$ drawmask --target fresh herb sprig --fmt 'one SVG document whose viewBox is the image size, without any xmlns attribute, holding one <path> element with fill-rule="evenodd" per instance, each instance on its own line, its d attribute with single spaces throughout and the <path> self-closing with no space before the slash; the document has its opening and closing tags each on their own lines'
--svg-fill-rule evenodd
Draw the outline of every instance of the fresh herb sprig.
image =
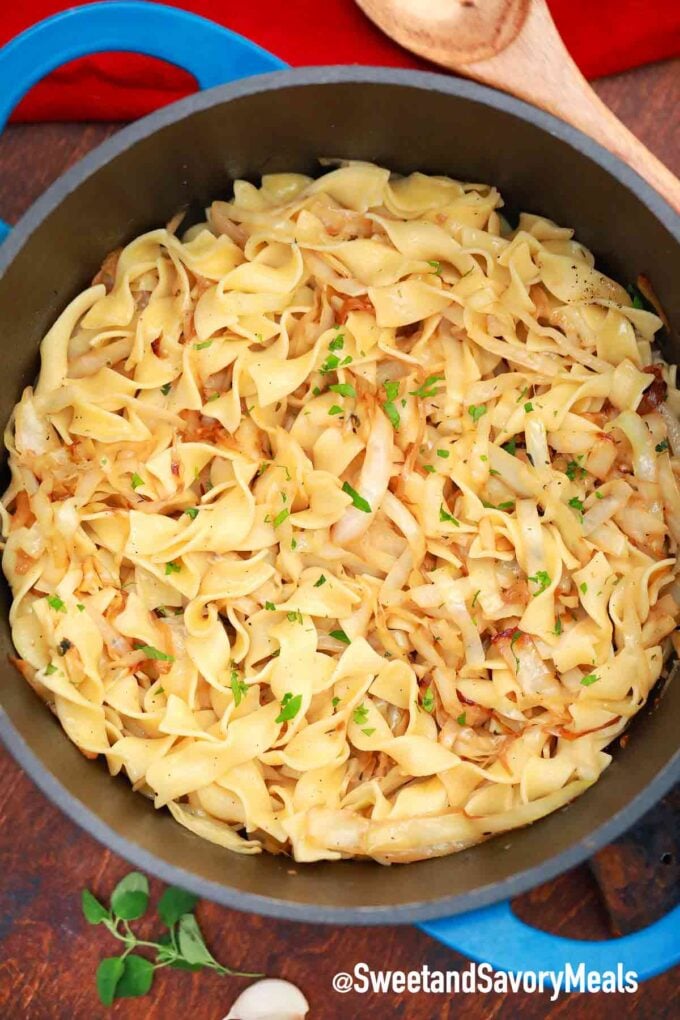
<svg viewBox="0 0 680 1020">
<path fill-rule="evenodd" d="M 193 911 L 198 899 L 192 894 L 176 887 L 166 887 L 157 905 L 157 912 L 161 921 L 168 930 L 158 941 L 140 939 L 132 930 L 129 922 L 138 920 L 145 915 L 149 905 L 149 887 L 147 878 L 139 872 L 132 872 L 119 882 L 112 893 L 109 908 L 105 907 L 88 889 L 83 889 L 81 902 L 85 919 L 92 925 L 103 924 L 113 937 L 124 944 L 122 955 L 102 958 L 96 971 L 96 985 L 100 1000 L 107 1007 L 116 999 L 146 995 L 150 990 L 157 970 L 166 966 L 193 971 L 208 968 L 226 976 L 259 977 L 263 975 L 233 970 L 220 964 L 209 951 Z M 156 954 L 153 960 L 137 952 L 142 947 Z"/>
</svg>

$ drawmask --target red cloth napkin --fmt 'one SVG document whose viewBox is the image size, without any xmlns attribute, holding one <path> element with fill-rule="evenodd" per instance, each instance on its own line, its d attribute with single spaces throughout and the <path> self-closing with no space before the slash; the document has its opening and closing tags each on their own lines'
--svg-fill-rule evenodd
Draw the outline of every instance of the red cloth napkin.
<svg viewBox="0 0 680 1020">
<path fill-rule="evenodd" d="M 348 63 L 427 68 L 431 66 L 394 44 L 367 20 L 352 0 L 262 0 L 244 3 L 240 0 L 191 0 L 174 5 L 213 19 L 255 41 L 293 66 Z M 135 118 L 196 90 L 193 80 L 187 73 L 155 60 L 129 54 L 105 54 L 71 63 L 34 88 L 16 112 L 15 119 L 126 120 Z M 563 39 L 584 73 L 590 78 L 680 54 L 680 2 L 674 0 L 548 0 Z M 59 0 L 32 0 L 22 3 L 5 3 L 0 11 L 0 43 L 4 43 L 30 25 L 73 4 Z"/>
</svg>

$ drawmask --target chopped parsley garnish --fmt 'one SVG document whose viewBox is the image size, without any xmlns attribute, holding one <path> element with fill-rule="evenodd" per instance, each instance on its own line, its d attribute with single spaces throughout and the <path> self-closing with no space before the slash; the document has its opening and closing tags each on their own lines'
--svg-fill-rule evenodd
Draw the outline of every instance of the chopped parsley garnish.
<svg viewBox="0 0 680 1020">
<path fill-rule="evenodd" d="M 273 602 L 269 601 L 265 601 L 265 605 L 264 606 L 265 610 L 270 611 L 276 611 L 277 607 L 276 606 Z"/>
<path fill-rule="evenodd" d="M 661 453 L 667 451 L 669 448 L 669 444 L 667 440 L 664 440 L 657 444 L 656 443 L 655 449 L 657 453 Z"/>
<path fill-rule="evenodd" d="M 343 643 L 348 645 L 351 643 L 350 639 L 346 633 L 342 629 L 338 629 L 330 632 L 329 636 Z"/>
<path fill-rule="evenodd" d="M 596 499 L 600 500 L 604 500 L 604 496 L 600 490 L 598 489 L 599 490 L 595 490 L 595 495 Z"/>
<path fill-rule="evenodd" d="M 459 725 L 464 726 L 466 725 L 466 712 L 464 712 L 456 718 L 456 721 Z"/>
<path fill-rule="evenodd" d="M 172 384 L 171 382 L 167 382 L 160 387 L 162 395 L 167 396 L 171 390 Z"/>
<path fill-rule="evenodd" d="M 561 617 L 557 616 L 555 626 L 553 633 L 557 636 L 559 636 L 562 634 L 563 628 Z"/>
<path fill-rule="evenodd" d="M 325 576 L 322 573 L 314 584 L 314 588 L 318 588 L 325 584 L 327 580 Z"/>
<path fill-rule="evenodd" d="M 382 407 L 385 413 L 396 432 L 400 425 L 400 414 L 394 402 L 398 397 L 400 385 L 398 381 L 392 380 L 387 380 L 383 385 L 386 397 L 385 403 L 383 401 Z"/>
<path fill-rule="evenodd" d="M 587 593 L 588 589 L 588 586 L 586 582 L 582 582 L 580 586 L 580 590 L 583 594 Z"/>
<path fill-rule="evenodd" d="M 50 607 L 56 611 L 66 613 L 67 611 L 66 606 L 64 602 L 59 596 L 55 595 L 47 596 L 47 602 Z"/>
<path fill-rule="evenodd" d="M 345 481 L 342 486 L 342 491 L 349 495 L 352 501 L 352 505 L 357 509 L 365 513 L 372 513 L 372 509 L 370 505 L 349 483 Z"/>
<path fill-rule="evenodd" d="M 332 704 L 333 708 L 336 708 L 340 702 L 341 699 L 336 696 L 332 698 Z"/>
<path fill-rule="evenodd" d="M 340 364 L 340 359 L 337 355 L 331 354 L 324 361 L 320 368 L 320 372 L 323 374 L 328 374 L 336 370 Z"/>
<path fill-rule="evenodd" d="M 235 706 L 238 707 L 243 697 L 247 695 L 250 686 L 244 681 L 240 679 L 237 671 L 233 670 L 231 673 L 230 685 L 234 699 Z"/>
<path fill-rule="evenodd" d="M 526 402 L 524 405 L 524 411 L 528 413 L 533 411 L 533 406 L 532 402 Z"/>
<path fill-rule="evenodd" d="M 353 720 L 358 726 L 362 726 L 368 719 L 368 708 L 362 704 L 362 705 L 356 707 L 353 711 Z"/>
<path fill-rule="evenodd" d="M 444 504 L 440 504 L 440 509 L 439 516 L 440 522 L 448 522 L 453 524 L 458 527 L 460 526 L 460 522 L 452 515 L 445 509 Z"/>
<path fill-rule="evenodd" d="M 365 735 L 369 737 L 374 733 L 375 733 L 375 728 L 366 728 L 362 729 L 362 731 Z"/>
<path fill-rule="evenodd" d="M 441 275 L 441 263 L 437 260 L 427 260 L 428 264 L 433 268 L 436 274 Z"/>
<path fill-rule="evenodd" d="M 476 606 L 478 598 L 481 592 L 481 590 L 477 590 L 474 595 L 473 600 L 471 604 L 471 608 L 473 608 Z"/>
<path fill-rule="evenodd" d="M 329 386 L 329 390 L 345 397 L 356 397 L 356 391 L 353 385 L 349 383 L 337 383 Z"/>
<path fill-rule="evenodd" d="M 597 682 L 600 678 L 595 674 L 588 674 L 581 679 L 580 684 L 584 686 L 590 686 Z"/>
<path fill-rule="evenodd" d="M 321 389 L 317 386 L 315 386 L 312 391 L 313 396 L 317 397 L 318 396 L 322 393 Z"/>
<path fill-rule="evenodd" d="M 516 401 L 516 403 L 520 403 L 521 402 L 528 391 L 528 387 L 524 386 L 521 391 Z"/>
<path fill-rule="evenodd" d="M 445 459 L 449 458 L 450 454 L 450 450 L 441 449 L 437 449 L 436 453 L 439 458 Z"/>
<path fill-rule="evenodd" d="M 400 385 L 398 381 L 392 380 L 388 380 L 384 382 L 383 387 L 388 401 L 393 401 L 398 397 Z"/>
<path fill-rule="evenodd" d="M 468 408 L 468 413 L 472 419 L 474 423 L 477 423 L 482 416 L 487 413 L 487 409 L 486 405 L 470 405 Z"/>
<path fill-rule="evenodd" d="M 303 619 L 301 611 L 299 609 L 297 610 L 287 612 L 286 616 L 288 621 L 292 623 L 296 622 L 301 624 L 303 623 Z"/>
<path fill-rule="evenodd" d="M 635 285 L 631 284 L 626 289 L 631 299 L 632 305 L 635 309 L 644 310 L 645 308 L 645 304 L 641 293 Z"/>
<path fill-rule="evenodd" d="M 143 485 L 144 481 L 137 473 L 133 473 L 131 480 L 131 485 L 134 490 Z"/>
<path fill-rule="evenodd" d="M 426 712 L 431 713 L 434 711 L 435 705 L 435 700 L 434 693 L 431 686 L 424 691 L 422 698 L 422 707 Z"/>
<path fill-rule="evenodd" d="M 185 509 L 184 513 L 191 518 L 189 519 L 195 520 L 198 515 L 199 511 L 199 507 L 192 507 Z"/>
<path fill-rule="evenodd" d="M 277 723 L 283 723 L 291 720 L 296 716 L 300 709 L 302 702 L 302 694 L 294 695 L 289 692 L 285 693 L 281 702 L 281 711 L 274 721 Z"/>
<path fill-rule="evenodd" d="M 85 605 L 81 603 L 77 603 L 76 607 L 80 613 L 81 612 L 85 611 Z"/>
<path fill-rule="evenodd" d="M 551 583 L 551 577 L 545 570 L 536 571 L 536 574 L 528 577 L 528 580 L 540 586 L 533 596 L 536 597 L 539 595 L 549 587 Z"/>
<path fill-rule="evenodd" d="M 570 480 L 575 480 L 576 476 L 583 477 L 587 474 L 586 469 L 581 466 L 577 460 L 570 460 L 567 465 L 565 473 Z"/>
<path fill-rule="evenodd" d="M 577 497 L 573 497 L 568 500 L 568 505 L 577 511 L 582 517 L 585 508 L 583 502 Z"/>
<path fill-rule="evenodd" d="M 496 508 L 500 510 L 506 511 L 510 511 L 514 509 L 515 505 L 514 501 L 507 501 L 498 504 Z"/>
<path fill-rule="evenodd" d="M 515 644 L 518 642 L 522 635 L 522 631 L 516 630 L 513 634 L 510 641 L 510 646 L 515 662 L 516 671 L 519 671 L 520 666 L 520 662 L 518 657 L 514 649 Z"/>
<path fill-rule="evenodd" d="M 174 662 L 174 656 L 168 654 L 159 650 L 152 646 L 148 645 L 139 645 L 135 645 L 135 649 L 143 653 L 146 659 L 170 662 Z"/>
<path fill-rule="evenodd" d="M 329 349 L 332 351 L 341 350 L 344 346 L 344 334 L 338 334 L 329 344 Z"/>
<path fill-rule="evenodd" d="M 181 564 L 171 561 L 165 564 L 165 575 L 168 576 L 175 573 L 179 573 L 181 570 Z"/>
<path fill-rule="evenodd" d="M 410 395 L 412 395 L 423 398 L 427 398 L 436 395 L 440 390 L 433 388 L 436 383 L 443 380 L 445 376 L 434 374 L 429 376 L 428 376 L 421 386 L 414 391 L 410 391 Z"/>
<path fill-rule="evenodd" d="M 344 414 L 343 408 L 338 405 L 334 405 L 329 409 L 328 414 L 332 416 Z"/>
<path fill-rule="evenodd" d="M 273 526 L 276 528 L 280 526 L 290 515 L 290 511 L 288 508 L 284 508 L 274 517 L 273 522 Z"/>
<path fill-rule="evenodd" d="M 425 464 L 427 465 L 423 465 L 423 470 L 427 473 L 434 473 L 436 469 L 435 468 L 434 466 L 430 464 Z"/>
<path fill-rule="evenodd" d="M 201 350 L 206 349 L 212 346 L 213 340 L 209 340 L 199 343 L 193 344 L 193 349 L 197 350 Z"/>
<path fill-rule="evenodd" d="M 502 448 L 507 452 L 515 457 L 516 453 L 517 444 L 514 438 L 503 444 Z"/>
<path fill-rule="evenodd" d="M 52 675 L 57 672 L 57 668 L 54 664 L 50 663 L 48 665 L 45 670 L 45 674 L 48 675 Z"/>
</svg>

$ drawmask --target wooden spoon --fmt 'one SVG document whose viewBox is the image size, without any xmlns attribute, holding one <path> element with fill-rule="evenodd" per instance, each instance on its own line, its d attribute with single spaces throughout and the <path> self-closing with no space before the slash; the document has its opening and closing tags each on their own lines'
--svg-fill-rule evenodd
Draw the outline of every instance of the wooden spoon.
<svg viewBox="0 0 680 1020">
<path fill-rule="evenodd" d="M 598 97 L 581 73 L 563 43 L 544 0 L 355 0 L 365 14 L 389 36 L 405 48 L 453 71 L 502 90 L 544 109 L 584 132 L 618 156 L 651 184 L 676 210 L 680 212 L 680 181 L 618 119 Z"/>
</svg>

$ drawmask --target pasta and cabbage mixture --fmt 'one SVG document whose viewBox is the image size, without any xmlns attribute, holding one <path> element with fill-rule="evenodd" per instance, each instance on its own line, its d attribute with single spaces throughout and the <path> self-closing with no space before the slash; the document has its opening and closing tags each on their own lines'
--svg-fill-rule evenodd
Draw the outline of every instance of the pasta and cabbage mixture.
<svg viewBox="0 0 680 1020">
<path fill-rule="evenodd" d="M 680 536 L 680 400 L 674 372 L 651 347 L 662 321 L 641 298 L 603 275 L 570 230 L 528 213 L 511 229 L 496 188 L 417 173 L 400 178 L 372 164 L 349 163 L 317 178 L 282 173 L 234 185 L 234 201 L 213 203 L 204 222 L 177 236 L 180 218 L 110 254 L 91 286 L 72 301 L 43 340 L 38 384 L 25 389 L 5 436 L 13 479 L 4 499 L 4 569 L 14 591 L 11 618 L 18 667 L 86 757 L 99 757 L 198 836 L 240 853 L 286 852 L 302 862 L 362 855 L 389 864 L 448 854 L 551 813 L 588 788 L 611 760 L 605 749 L 645 702 L 672 649 L 680 599 L 676 554 Z"/>
</svg>

